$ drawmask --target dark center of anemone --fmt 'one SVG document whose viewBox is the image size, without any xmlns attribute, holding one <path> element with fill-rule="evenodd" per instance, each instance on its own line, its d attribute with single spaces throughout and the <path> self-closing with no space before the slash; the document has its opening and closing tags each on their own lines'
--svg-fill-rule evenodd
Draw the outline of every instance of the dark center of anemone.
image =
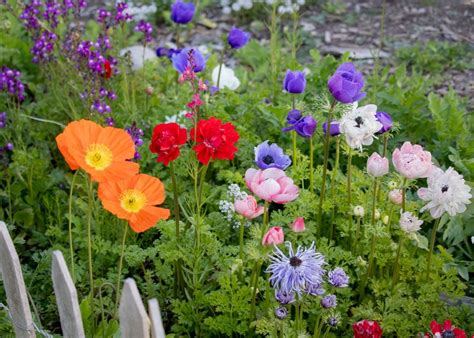
<svg viewBox="0 0 474 338">
<path fill-rule="evenodd" d="M 444 338 L 455 338 L 456 336 L 452 330 L 447 330 L 443 332 L 441 336 Z"/>
<path fill-rule="evenodd" d="M 443 193 L 447 191 L 449 187 L 447 185 L 443 185 L 441 189 L 441 190 Z"/>
<path fill-rule="evenodd" d="M 302 260 L 299 258 L 295 256 L 291 257 L 289 261 L 290 261 L 290 265 L 294 267 L 297 267 L 301 265 L 302 264 Z"/>
<path fill-rule="evenodd" d="M 358 116 L 355 120 L 356 124 L 357 123 L 355 127 L 356 127 L 360 128 L 362 124 L 363 126 L 364 122 L 362 118 L 363 117 Z"/>
<path fill-rule="evenodd" d="M 273 162 L 274 164 L 274 160 L 272 156 L 271 155 L 267 155 L 263 157 L 263 162 L 268 165 L 272 164 Z"/>
</svg>

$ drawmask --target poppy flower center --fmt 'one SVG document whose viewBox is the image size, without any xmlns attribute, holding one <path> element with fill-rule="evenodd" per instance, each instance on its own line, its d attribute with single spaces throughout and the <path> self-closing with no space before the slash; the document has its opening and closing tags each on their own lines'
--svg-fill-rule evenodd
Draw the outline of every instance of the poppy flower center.
<svg viewBox="0 0 474 338">
<path fill-rule="evenodd" d="M 265 157 L 264 155 L 263 162 L 268 165 L 274 163 L 274 160 L 272 156 L 270 155 L 266 155 Z"/>
<path fill-rule="evenodd" d="M 296 267 L 300 266 L 302 264 L 302 260 L 295 256 L 294 256 L 292 257 L 291 257 L 289 261 L 291 266 Z"/>
<path fill-rule="evenodd" d="M 89 146 L 86 152 L 85 160 L 88 165 L 96 170 L 100 171 L 105 169 L 111 165 L 113 157 L 112 151 L 106 145 L 102 144 L 96 144 L 94 143 Z"/>
<path fill-rule="evenodd" d="M 122 208 L 128 212 L 133 213 L 137 213 L 146 205 L 147 199 L 144 193 L 138 190 L 134 189 L 130 189 L 123 192 L 120 197 L 120 204 Z"/>
</svg>

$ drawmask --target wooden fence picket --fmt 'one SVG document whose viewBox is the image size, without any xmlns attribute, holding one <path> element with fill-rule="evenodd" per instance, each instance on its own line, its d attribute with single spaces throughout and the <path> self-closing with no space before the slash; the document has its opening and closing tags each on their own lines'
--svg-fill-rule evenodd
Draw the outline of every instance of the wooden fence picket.
<svg viewBox="0 0 474 338">
<path fill-rule="evenodd" d="M 0 267 L 2 271 L 3 282 L 7 297 L 8 306 L 10 310 L 16 337 L 19 338 L 27 338 L 36 337 L 25 285 L 18 256 L 5 223 L 0 220 Z"/>
<path fill-rule="evenodd" d="M 163 325 L 162 320 L 159 304 L 157 300 L 158 299 L 152 299 L 148 301 L 149 313 L 150 320 L 151 324 L 151 334 L 152 338 L 165 338 L 165 333 Z"/>
<path fill-rule="evenodd" d="M 123 338 L 150 338 L 150 321 L 141 298 L 135 282 L 132 278 L 127 278 L 125 281 L 120 302 L 119 313 L 121 333 Z"/>
<path fill-rule="evenodd" d="M 56 250 L 52 255 L 52 277 L 56 301 L 58 308 L 63 336 L 67 338 L 81 338 L 85 337 L 83 325 L 76 288 L 71 277 L 62 253 Z"/>
</svg>

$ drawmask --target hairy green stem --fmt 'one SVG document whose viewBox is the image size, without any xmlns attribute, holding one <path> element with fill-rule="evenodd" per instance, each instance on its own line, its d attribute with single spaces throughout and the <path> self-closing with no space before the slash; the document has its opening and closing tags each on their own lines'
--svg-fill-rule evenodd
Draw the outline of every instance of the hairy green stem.
<svg viewBox="0 0 474 338">
<path fill-rule="evenodd" d="M 313 166 L 314 156 L 313 141 L 313 137 L 312 135 L 309 139 L 310 147 L 309 146 L 310 156 L 310 192 L 313 193 L 314 193 L 314 173 Z"/>
<path fill-rule="evenodd" d="M 78 170 L 76 170 L 73 176 L 70 188 L 69 196 L 68 211 L 68 232 L 69 236 L 70 258 L 71 264 L 70 269 L 71 267 L 71 273 L 73 281 L 75 282 L 75 275 L 74 254 L 73 238 L 72 231 L 72 201 L 73 193 L 75 182 L 77 176 Z"/>
<path fill-rule="evenodd" d="M 333 206 L 331 216 L 331 221 L 330 240 L 332 240 L 336 229 L 335 228 L 336 225 L 334 221 L 337 207 L 337 203 L 335 203 L 336 180 L 336 177 L 339 166 L 340 144 L 340 138 L 336 136 L 336 153 L 335 164 L 332 172 L 331 179 L 331 198 L 333 202 Z"/>
<path fill-rule="evenodd" d="M 434 249 L 434 246 L 436 238 L 436 233 L 438 229 L 440 222 L 441 217 L 440 217 L 437 219 L 436 220 L 432 230 L 430 245 L 430 248 L 428 256 L 427 265 L 426 276 L 425 280 L 428 281 L 430 275 L 431 269 L 432 257 Z"/>
<path fill-rule="evenodd" d="M 123 264 L 124 252 L 125 254 L 126 241 L 128 230 L 128 223 L 126 223 L 124 228 L 121 246 L 121 252 L 119 260 L 117 279 L 116 288 L 115 310 L 116 315 L 118 312 L 118 307 L 120 298 L 121 280 Z"/>
<path fill-rule="evenodd" d="M 399 241 L 399 245 L 398 245 L 395 263 L 393 272 L 392 285 L 392 291 L 398 281 L 399 267 L 399 263 L 401 252 L 403 245 L 404 238 L 404 234 L 401 234 Z"/>
<path fill-rule="evenodd" d="M 180 238 L 180 215 L 179 196 L 177 182 L 174 167 L 174 163 L 173 160 L 170 164 L 170 174 L 172 182 L 173 189 L 174 209 L 175 229 L 176 241 L 179 246 Z M 182 279 L 181 278 L 181 271 L 180 262 L 178 258 L 175 263 L 175 272 L 174 291 L 176 296 L 180 288 Z"/>
<path fill-rule="evenodd" d="M 225 44 L 222 50 L 219 60 L 219 67 L 217 81 L 216 85 L 219 90 L 220 88 L 220 84 L 221 74 L 222 68 L 224 63 L 225 53 L 227 49 L 227 44 Z"/>
<path fill-rule="evenodd" d="M 87 232 L 88 254 L 88 261 L 89 277 L 89 281 L 91 293 L 91 305 L 90 303 L 92 316 L 94 318 L 94 309 L 93 303 L 94 297 L 94 287 L 93 268 L 92 245 L 93 245 L 92 240 L 92 229 L 91 231 L 92 223 L 93 196 L 93 183 L 92 179 L 87 176 L 86 177 L 88 180 L 88 208 L 87 215 L 88 213 L 87 222 Z M 94 319 L 92 319 L 91 321 L 92 333 L 94 333 L 95 329 Z"/>
</svg>

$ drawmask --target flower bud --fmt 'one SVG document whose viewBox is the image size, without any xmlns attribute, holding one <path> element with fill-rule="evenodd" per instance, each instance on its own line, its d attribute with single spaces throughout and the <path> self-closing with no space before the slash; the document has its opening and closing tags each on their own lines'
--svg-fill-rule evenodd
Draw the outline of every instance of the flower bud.
<svg viewBox="0 0 474 338">
<path fill-rule="evenodd" d="M 292 230 L 295 232 L 301 232 L 305 231 L 305 224 L 304 219 L 303 217 L 300 217 L 296 218 L 292 225 Z"/>
<path fill-rule="evenodd" d="M 389 192 L 389 198 L 391 202 L 397 205 L 401 205 L 403 197 L 402 196 L 402 191 L 399 189 L 394 189 Z"/>
<path fill-rule="evenodd" d="M 382 157 L 377 153 L 374 152 L 368 159 L 367 164 L 367 171 L 371 176 L 376 177 L 380 177 L 388 173 L 389 169 L 389 163 L 387 158 L 386 157 Z"/>
<path fill-rule="evenodd" d="M 377 209 L 376 209 L 374 214 L 375 218 L 375 220 L 379 220 L 381 215 L 379 210 Z"/>
<path fill-rule="evenodd" d="M 148 96 L 152 96 L 153 94 L 154 88 L 152 86 L 148 86 L 145 88 L 145 92 Z"/>
<path fill-rule="evenodd" d="M 389 217 L 388 215 L 384 215 L 382 219 L 382 221 L 386 226 L 389 222 Z"/>
<path fill-rule="evenodd" d="M 388 184 L 389 189 L 392 190 L 397 188 L 398 186 L 397 182 L 396 182 L 392 180 L 392 182 L 391 180 Z"/>
<path fill-rule="evenodd" d="M 364 217 L 365 212 L 363 207 L 359 205 L 357 206 L 355 206 L 353 210 L 353 215 L 357 217 Z"/>
<path fill-rule="evenodd" d="M 284 242 L 284 236 L 283 229 L 280 227 L 271 227 L 264 236 L 262 240 L 262 245 L 267 246 L 280 244 Z"/>
</svg>

